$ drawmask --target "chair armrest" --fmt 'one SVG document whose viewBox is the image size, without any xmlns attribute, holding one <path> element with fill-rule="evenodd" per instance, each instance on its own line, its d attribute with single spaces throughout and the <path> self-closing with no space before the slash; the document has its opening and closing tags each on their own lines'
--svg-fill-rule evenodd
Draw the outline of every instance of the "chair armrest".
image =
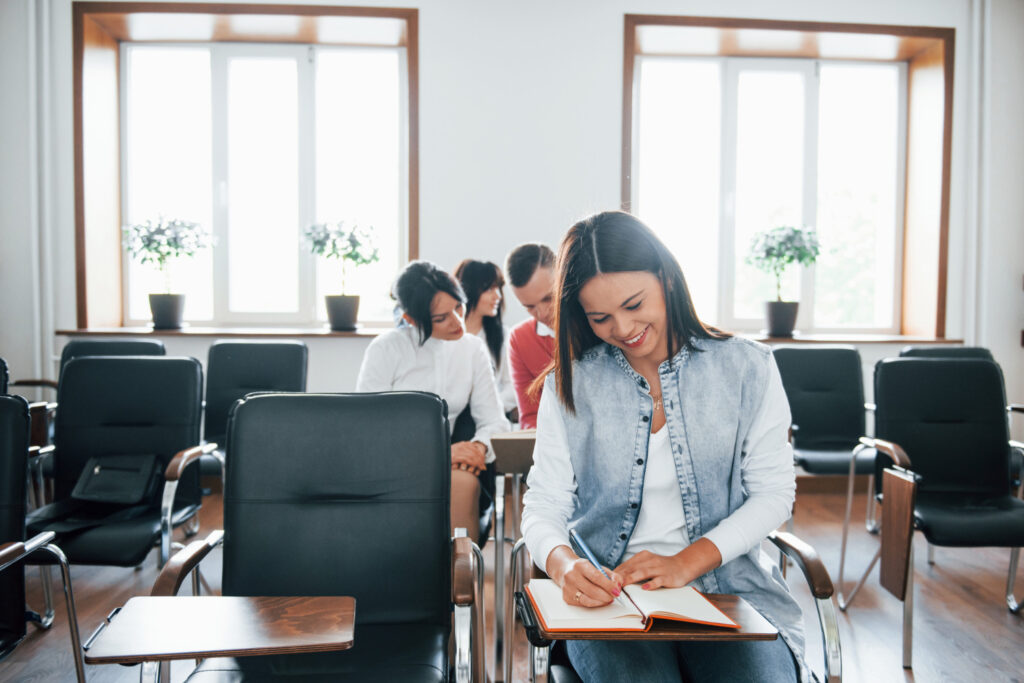
<svg viewBox="0 0 1024 683">
<path fill-rule="evenodd" d="M 903 449 L 897 444 L 893 442 L 864 436 L 859 439 L 860 443 L 868 447 L 885 454 L 899 467 L 908 468 L 912 466 L 909 458 Z"/>
<path fill-rule="evenodd" d="M 24 542 L 17 541 L 0 544 L 0 571 L 28 556 L 37 550 L 51 543 L 56 538 L 56 533 L 52 531 L 45 531 L 36 535 L 32 538 Z"/>
<path fill-rule="evenodd" d="M 1024 404 L 1009 404 L 1007 407 L 1008 412 L 1015 412 L 1024 413 Z"/>
<path fill-rule="evenodd" d="M 205 539 L 194 541 L 171 557 L 159 574 L 150 593 L 151 596 L 175 596 L 189 573 L 217 546 L 223 542 L 224 530 L 214 530 Z"/>
<path fill-rule="evenodd" d="M 54 380 L 44 379 L 21 379 L 10 382 L 9 386 L 40 387 L 52 388 L 56 390 L 58 387 L 58 382 Z"/>
<path fill-rule="evenodd" d="M 217 449 L 217 443 L 208 443 L 198 446 L 196 446 L 179 451 L 170 462 L 165 471 L 165 479 L 168 481 L 178 481 L 186 468 L 193 463 L 199 460 L 202 455 L 211 453 Z"/>
<path fill-rule="evenodd" d="M 29 404 L 31 429 L 30 434 L 30 441 L 31 445 L 44 446 L 50 441 L 50 427 L 57 404 L 53 402 L 34 402 Z"/>
<path fill-rule="evenodd" d="M 43 447 L 33 445 L 29 447 L 28 454 L 30 459 L 40 457 L 44 457 L 52 454 L 56 450 L 54 445 L 41 446 Z"/>
<path fill-rule="evenodd" d="M 474 560 L 471 540 L 467 537 L 455 537 L 453 545 L 453 567 L 452 588 L 453 592 L 452 599 L 456 605 L 470 605 L 474 604 L 475 582 L 475 572 L 473 566 Z"/>
<path fill-rule="evenodd" d="M 817 599 L 826 599 L 832 596 L 834 592 L 833 584 L 826 568 L 814 548 L 794 535 L 786 532 L 774 531 L 769 534 L 768 539 L 795 562 L 801 569 L 807 581 L 813 596 Z"/>
</svg>

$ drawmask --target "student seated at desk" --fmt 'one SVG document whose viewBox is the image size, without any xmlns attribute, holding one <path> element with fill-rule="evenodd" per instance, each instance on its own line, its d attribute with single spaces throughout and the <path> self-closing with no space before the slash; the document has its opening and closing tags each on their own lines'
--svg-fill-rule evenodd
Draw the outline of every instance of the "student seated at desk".
<svg viewBox="0 0 1024 683">
<path fill-rule="evenodd" d="M 480 338 L 484 341 L 489 351 L 500 398 L 506 416 L 517 410 L 516 395 L 509 372 L 507 345 L 509 330 L 503 325 L 504 297 L 503 289 L 505 281 L 500 269 L 495 263 L 466 259 L 456 267 L 454 275 L 458 279 L 466 297 L 465 327 L 467 332 Z"/>
<path fill-rule="evenodd" d="M 403 313 L 400 326 L 377 337 L 366 349 L 355 388 L 360 392 L 403 390 L 433 392 L 447 402 L 450 424 L 454 426 L 457 416 L 469 407 L 477 429 L 472 439 L 451 444 L 451 528 L 464 527 L 470 539 L 477 540 L 479 535 L 480 477 L 494 457 L 490 447 L 490 435 L 510 430 L 499 399 L 486 346 L 477 336 L 464 334 L 464 295 L 457 281 L 433 264 L 425 261 L 413 261 L 400 275 L 395 286 L 395 296 Z"/>
<path fill-rule="evenodd" d="M 699 321 L 678 263 L 650 229 L 631 215 L 607 211 L 574 224 L 562 242 L 557 273 L 559 294 L 554 369 L 543 381 L 533 468 L 529 476 L 521 529 L 533 559 L 561 587 L 565 602 L 592 608 L 610 603 L 625 584 L 640 583 L 649 589 L 692 585 L 702 592 L 739 594 L 779 630 L 781 638 L 774 641 L 719 643 L 587 640 L 566 640 L 569 659 L 585 681 L 807 681 L 801 610 L 790 595 L 777 566 L 759 549 L 762 540 L 789 516 L 796 491 L 792 455 L 787 438 L 790 418 L 787 400 L 769 347 L 710 328 Z M 605 567 L 614 568 L 610 580 L 571 550 L 567 529 L 574 528 Z"/>
<path fill-rule="evenodd" d="M 509 363 L 518 405 L 520 426 L 524 429 L 535 429 L 539 396 L 529 390 L 537 378 L 547 372 L 553 359 L 554 339 L 554 267 L 555 257 L 551 249 L 545 245 L 537 243 L 527 243 L 518 246 L 509 253 L 506 260 L 506 270 L 513 293 L 531 317 L 514 328 L 509 336 Z"/>
</svg>

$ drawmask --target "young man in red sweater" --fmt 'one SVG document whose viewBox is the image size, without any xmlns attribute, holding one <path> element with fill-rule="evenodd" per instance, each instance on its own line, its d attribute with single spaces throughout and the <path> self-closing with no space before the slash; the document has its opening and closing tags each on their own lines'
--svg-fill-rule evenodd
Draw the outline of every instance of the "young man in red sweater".
<svg viewBox="0 0 1024 683">
<path fill-rule="evenodd" d="M 555 256 L 551 249 L 543 244 L 527 243 L 517 247 L 507 256 L 505 269 L 512 291 L 531 317 L 514 328 L 509 336 L 508 347 L 510 372 L 517 398 L 520 426 L 525 429 L 535 428 L 540 395 L 534 400 L 528 395 L 529 385 L 546 370 L 553 359 L 554 347 L 554 293 L 555 281 L 554 272 Z"/>
</svg>

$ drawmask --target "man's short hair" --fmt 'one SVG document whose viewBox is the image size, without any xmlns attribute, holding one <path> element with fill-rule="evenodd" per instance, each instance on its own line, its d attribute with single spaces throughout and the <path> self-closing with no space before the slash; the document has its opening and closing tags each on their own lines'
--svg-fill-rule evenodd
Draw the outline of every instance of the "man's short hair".
<svg viewBox="0 0 1024 683">
<path fill-rule="evenodd" d="M 539 267 L 553 267 L 555 262 L 555 254 L 548 246 L 538 243 L 527 243 L 518 246 L 511 251 L 506 260 L 505 270 L 510 284 L 514 287 L 521 287 L 526 285 Z"/>
</svg>

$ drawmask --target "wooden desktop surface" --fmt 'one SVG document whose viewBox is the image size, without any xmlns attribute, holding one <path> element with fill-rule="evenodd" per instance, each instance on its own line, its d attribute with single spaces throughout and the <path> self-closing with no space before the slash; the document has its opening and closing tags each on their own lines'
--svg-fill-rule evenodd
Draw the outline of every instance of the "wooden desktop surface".
<svg viewBox="0 0 1024 683">
<path fill-rule="evenodd" d="M 779 632 L 759 613 L 740 596 L 726 594 L 702 594 L 727 616 L 740 625 L 740 629 L 717 627 L 655 618 L 650 631 L 618 631 L 605 633 L 590 631 L 565 631 L 549 632 L 544 630 L 539 621 L 535 618 L 539 632 L 545 639 L 554 640 L 582 639 L 587 640 L 658 640 L 681 641 L 733 641 L 776 640 Z M 525 604 L 532 610 L 532 605 L 528 599 Z"/>
<path fill-rule="evenodd" d="M 353 597 L 226 597 L 222 596 L 178 597 L 132 597 L 100 633 L 85 653 L 85 662 L 91 664 L 126 663 L 225 656 L 248 656 L 346 650 L 353 645 L 355 601 Z"/>
</svg>

